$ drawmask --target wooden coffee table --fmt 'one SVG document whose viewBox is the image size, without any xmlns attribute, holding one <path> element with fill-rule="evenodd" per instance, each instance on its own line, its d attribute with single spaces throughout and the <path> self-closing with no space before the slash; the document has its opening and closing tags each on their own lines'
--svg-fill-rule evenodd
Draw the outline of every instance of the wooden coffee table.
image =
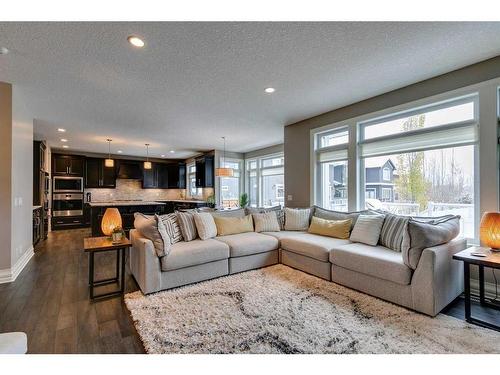
<svg viewBox="0 0 500 375">
<path fill-rule="evenodd" d="M 500 253 L 496 252 L 491 252 L 489 249 L 481 247 L 471 247 L 453 255 L 453 259 L 464 261 L 464 283 L 465 305 L 465 321 L 478 325 L 495 330 L 500 331 L 500 326 L 474 317 L 471 314 L 470 272 L 470 264 L 477 265 L 479 269 L 479 281 L 480 295 L 479 297 L 481 305 L 495 309 L 500 310 L 499 305 L 492 303 L 485 298 L 484 278 L 484 267 L 496 269 L 500 269 Z M 479 257 L 470 254 L 474 252 L 479 252 L 485 254 L 487 257 Z"/>
<path fill-rule="evenodd" d="M 125 261 L 125 253 L 127 248 L 131 246 L 130 240 L 125 237 L 118 243 L 113 243 L 110 237 L 91 237 L 89 238 L 84 238 L 84 251 L 89 253 L 89 289 L 90 299 L 92 300 L 100 298 L 122 295 L 124 291 Z M 115 277 L 101 280 L 94 280 L 94 269 L 95 265 L 94 260 L 94 254 L 100 252 L 106 252 L 109 251 L 116 251 L 116 273 Z M 120 288 L 114 291 L 96 295 L 94 288 L 114 283 L 118 283 Z"/>
</svg>

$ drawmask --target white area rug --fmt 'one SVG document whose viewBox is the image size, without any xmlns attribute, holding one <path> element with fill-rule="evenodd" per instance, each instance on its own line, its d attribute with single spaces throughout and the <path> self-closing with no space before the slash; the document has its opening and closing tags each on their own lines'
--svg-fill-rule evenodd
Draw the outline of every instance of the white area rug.
<svg viewBox="0 0 500 375">
<path fill-rule="evenodd" d="M 125 302 L 131 313 L 139 334 L 148 353 L 500 353 L 500 333 L 468 324 L 458 319 L 440 314 L 435 319 L 281 265 L 271 267 L 216 279 L 193 285 L 145 296 L 140 291 L 125 295 Z"/>
</svg>

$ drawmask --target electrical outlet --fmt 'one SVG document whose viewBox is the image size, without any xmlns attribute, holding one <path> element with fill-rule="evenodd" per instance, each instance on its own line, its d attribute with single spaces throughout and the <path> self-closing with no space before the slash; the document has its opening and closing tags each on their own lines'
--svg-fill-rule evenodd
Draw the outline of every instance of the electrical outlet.
<svg viewBox="0 0 500 375">
<path fill-rule="evenodd" d="M 293 196 L 291 195 L 287 195 L 287 199 L 288 201 L 292 201 L 293 200 Z"/>
</svg>

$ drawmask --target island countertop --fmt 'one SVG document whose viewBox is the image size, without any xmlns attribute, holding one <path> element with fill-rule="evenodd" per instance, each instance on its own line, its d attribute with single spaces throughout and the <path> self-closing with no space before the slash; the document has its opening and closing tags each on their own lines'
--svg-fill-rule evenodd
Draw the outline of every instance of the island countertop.
<svg viewBox="0 0 500 375">
<path fill-rule="evenodd" d="M 115 201 L 99 202 L 95 201 L 97 202 L 88 202 L 88 204 L 92 207 L 103 207 L 124 206 L 132 206 L 153 205 L 165 205 L 165 203 L 164 202 L 152 201 Z"/>
</svg>

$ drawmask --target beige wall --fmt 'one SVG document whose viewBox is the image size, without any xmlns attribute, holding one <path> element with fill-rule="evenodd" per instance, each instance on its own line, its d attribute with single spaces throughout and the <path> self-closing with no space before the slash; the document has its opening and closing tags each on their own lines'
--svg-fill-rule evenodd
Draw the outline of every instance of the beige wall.
<svg viewBox="0 0 500 375">
<path fill-rule="evenodd" d="M 0 82 L 0 217 L 2 218 L 0 228 L 0 270 L 9 269 L 11 265 L 11 177 L 12 129 L 12 86 L 6 83 Z"/>
<path fill-rule="evenodd" d="M 302 207 L 309 206 L 310 202 L 310 130 L 315 128 L 384 109 L 460 88 L 495 78 L 500 77 L 500 56 L 424 81 L 369 99 L 287 126 L 284 131 L 285 169 L 285 182 L 286 196 L 292 195 L 292 200 L 285 203 L 292 207 Z"/>
</svg>

